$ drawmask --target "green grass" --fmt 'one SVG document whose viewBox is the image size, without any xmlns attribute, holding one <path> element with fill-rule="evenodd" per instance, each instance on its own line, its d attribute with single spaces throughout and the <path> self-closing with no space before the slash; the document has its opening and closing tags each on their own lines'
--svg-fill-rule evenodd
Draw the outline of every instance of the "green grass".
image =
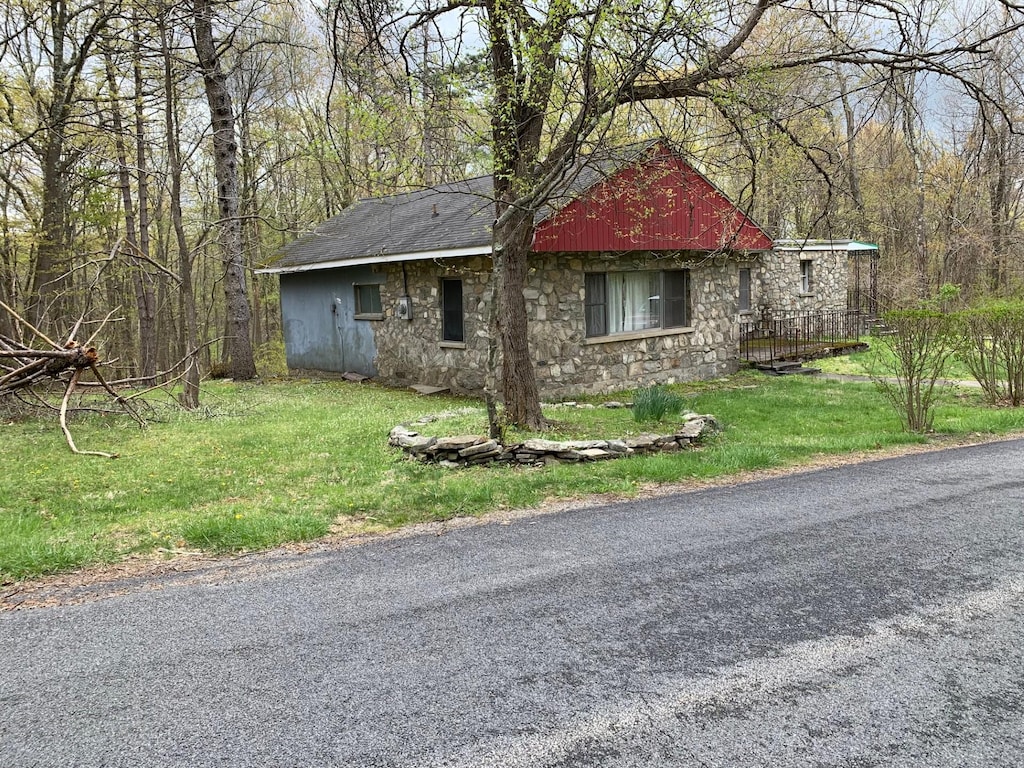
<svg viewBox="0 0 1024 768">
<path fill-rule="evenodd" d="M 630 496 L 649 483 L 672 483 L 798 463 L 818 455 L 877 449 L 926 439 L 902 432 L 896 415 L 871 384 L 844 384 L 798 377 L 777 379 L 743 372 L 729 379 L 670 388 L 684 400 L 684 410 L 716 414 L 724 431 L 700 450 L 589 464 L 568 464 L 543 468 L 486 467 L 452 470 L 416 463 L 385 444 L 392 426 L 441 411 L 464 411 L 420 427 L 423 434 L 485 433 L 485 418 L 479 402 L 455 398 L 423 398 L 404 392 L 342 382 L 291 381 L 264 385 L 219 383 L 207 385 L 201 415 L 167 410 L 143 432 L 122 416 L 76 417 L 71 426 L 79 448 L 119 451 L 117 460 L 70 455 L 53 416 L 0 423 L 0 582 L 132 557 L 170 556 L 181 551 L 233 552 L 319 537 L 339 527 L 349 531 L 389 529 L 412 523 L 535 505 L 546 499 L 600 493 Z M 934 422 L 937 431 L 951 434 L 1002 433 L 1024 429 L 1024 410 L 982 406 L 979 393 L 951 390 L 943 393 Z M 546 414 L 557 422 L 545 438 L 618 437 L 675 426 L 671 416 L 662 423 L 636 423 L 630 410 L 551 408 Z M 528 436 L 510 429 L 510 441 Z M 632 393 L 621 393 L 614 399 L 631 400 Z"/>
<path fill-rule="evenodd" d="M 891 375 L 893 355 L 883 340 L 875 337 L 864 337 L 860 340 L 869 345 L 868 350 L 832 358 L 816 359 L 809 364 L 827 373 L 868 376 L 875 372 L 885 375 Z M 943 374 L 944 378 L 951 380 L 973 381 L 974 377 L 965 364 L 954 356 L 947 362 Z"/>
</svg>

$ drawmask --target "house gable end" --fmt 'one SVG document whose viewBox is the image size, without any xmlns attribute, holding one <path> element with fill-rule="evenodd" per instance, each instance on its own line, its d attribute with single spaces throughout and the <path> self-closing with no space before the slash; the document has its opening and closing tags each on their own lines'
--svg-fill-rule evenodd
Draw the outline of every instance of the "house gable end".
<svg viewBox="0 0 1024 768">
<path fill-rule="evenodd" d="M 537 252 L 584 252 L 645 250 L 738 251 L 769 250 L 772 244 L 767 234 L 731 202 L 709 181 L 664 144 L 658 144 L 639 161 L 619 170 L 538 224 L 532 251 Z"/>
</svg>

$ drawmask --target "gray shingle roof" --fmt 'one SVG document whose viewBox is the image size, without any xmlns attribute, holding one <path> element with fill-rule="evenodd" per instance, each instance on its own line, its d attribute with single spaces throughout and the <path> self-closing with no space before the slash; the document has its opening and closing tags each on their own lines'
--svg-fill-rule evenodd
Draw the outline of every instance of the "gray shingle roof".
<svg viewBox="0 0 1024 768">
<path fill-rule="evenodd" d="M 475 249 L 487 254 L 492 241 L 491 227 L 495 216 L 492 176 L 484 176 L 412 192 L 360 200 L 298 239 L 284 247 L 282 257 L 268 267 L 266 271 L 276 272 L 388 260 L 395 257 Z M 658 141 L 652 140 L 614 149 L 607 149 L 582 161 L 570 169 L 537 215 L 536 222 L 541 222 L 594 184 L 634 161 Z"/>
<path fill-rule="evenodd" d="M 492 178 L 487 176 L 401 194 L 361 200 L 320 225 L 312 232 L 285 246 L 282 258 L 271 266 L 275 270 L 368 258 L 478 247 L 485 249 L 490 246 L 494 211 Z"/>
</svg>

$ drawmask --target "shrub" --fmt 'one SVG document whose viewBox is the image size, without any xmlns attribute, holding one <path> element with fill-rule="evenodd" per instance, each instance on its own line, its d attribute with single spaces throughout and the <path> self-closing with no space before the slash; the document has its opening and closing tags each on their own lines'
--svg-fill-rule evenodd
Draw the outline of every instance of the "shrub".
<svg viewBox="0 0 1024 768">
<path fill-rule="evenodd" d="M 876 357 L 872 378 L 882 393 L 899 413 L 906 429 L 911 432 L 925 432 L 932 428 L 936 384 L 956 348 L 955 326 L 951 315 L 931 309 L 889 311 L 882 318 L 892 334 L 879 339 L 888 348 L 892 355 Z"/>
<path fill-rule="evenodd" d="M 254 362 L 260 378 L 286 378 L 288 374 L 284 341 L 279 338 L 260 345 L 254 352 Z"/>
<path fill-rule="evenodd" d="M 684 402 L 682 398 L 659 385 L 655 385 L 636 390 L 633 395 L 632 413 L 635 421 L 659 421 L 667 415 L 677 415 L 683 410 Z"/>
<path fill-rule="evenodd" d="M 958 313 L 956 320 L 958 335 L 957 354 L 981 386 L 989 403 L 995 403 L 1006 398 L 1015 407 L 1024 403 L 1024 300 L 1000 300 L 986 302 Z"/>
</svg>

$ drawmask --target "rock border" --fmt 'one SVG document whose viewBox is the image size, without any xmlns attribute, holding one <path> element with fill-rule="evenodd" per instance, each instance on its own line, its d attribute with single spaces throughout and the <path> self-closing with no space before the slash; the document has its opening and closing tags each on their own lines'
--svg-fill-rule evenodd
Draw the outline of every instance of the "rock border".
<svg viewBox="0 0 1024 768">
<path fill-rule="evenodd" d="M 424 435 L 412 428 L 409 423 L 397 426 L 389 432 L 388 445 L 399 448 L 415 459 L 451 468 L 496 463 L 535 466 L 562 463 L 575 463 L 622 458 L 634 455 L 687 450 L 719 430 L 720 426 L 713 415 L 689 413 L 683 415 L 681 425 L 671 434 L 644 433 L 619 440 L 553 441 L 541 439 L 531 439 L 511 445 L 504 445 L 496 440 L 481 435 L 464 435 L 449 437 L 436 437 Z M 414 423 L 425 424 L 438 419 L 426 417 Z"/>
</svg>

